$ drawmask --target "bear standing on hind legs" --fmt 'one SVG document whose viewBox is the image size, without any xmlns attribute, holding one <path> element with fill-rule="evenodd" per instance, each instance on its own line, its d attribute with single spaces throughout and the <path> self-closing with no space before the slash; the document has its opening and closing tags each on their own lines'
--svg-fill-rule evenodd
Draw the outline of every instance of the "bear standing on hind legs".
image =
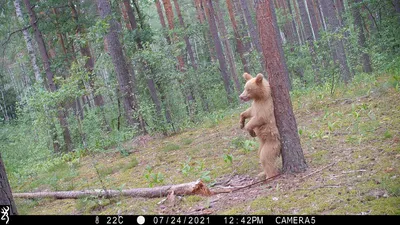
<svg viewBox="0 0 400 225">
<path fill-rule="evenodd" d="M 252 137 L 258 137 L 260 144 L 258 152 L 264 172 L 267 178 L 275 176 L 279 174 L 275 164 L 277 158 L 281 152 L 281 147 L 279 137 L 279 132 L 276 125 L 274 113 L 274 107 L 269 82 L 265 80 L 262 74 L 258 74 L 254 79 L 249 73 L 244 73 L 243 76 L 246 81 L 243 93 L 239 96 L 241 100 L 246 101 L 253 100 L 251 107 L 240 114 L 240 128 L 247 130 Z M 250 119 L 246 125 L 245 124 L 245 119 Z"/>
</svg>

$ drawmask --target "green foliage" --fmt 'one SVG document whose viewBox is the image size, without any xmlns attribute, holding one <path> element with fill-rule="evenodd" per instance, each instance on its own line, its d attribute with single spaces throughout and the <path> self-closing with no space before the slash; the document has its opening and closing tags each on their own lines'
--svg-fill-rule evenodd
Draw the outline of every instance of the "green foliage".
<svg viewBox="0 0 400 225">
<path fill-rule="evenodd" d="M 164 179 L 164 175 L 163 174 L 159 172 L 157 173 L 153 173 L 153 168 L 151 166 L 147 166 L 146 169 L 146 173 L 144 174 L 144 178 L 148 181 L 149 185 L 149 187 L 153 187 L 155 184 L 159 184 L 163 183 Z"/>
<path fill-rule="evenodd" d="M 231 154 L 224 154 L 223 157 L 225 163 L 227 163 L 232 164 L 233 160 L 233 155 Z"/>
<path fill-rule="evenodd" d="M 204 162 L 202 161 L 191 162 L 192 157 L 189 157 L 185 162 L 181 164 L 181 173 L 185 176 L 190 176 L 188 175 L 194 176 L 198 176 L 199 178 L 200 179 L 205 182 L 210 182 L 211 180 L 210 171 L 206 170 L 204 170 Z"/>
<path fill-rule="evenodd" d="M 238 138 L 234 138 L 231 143 L 232 143 L 233 147 L 236 148 L 244 150 L 246 152 L 250 152 L 256 150 L 259 146 L 258 142 L 252 140 L 248 140 L 243 137 L 236 137 Z"/>
</svg>

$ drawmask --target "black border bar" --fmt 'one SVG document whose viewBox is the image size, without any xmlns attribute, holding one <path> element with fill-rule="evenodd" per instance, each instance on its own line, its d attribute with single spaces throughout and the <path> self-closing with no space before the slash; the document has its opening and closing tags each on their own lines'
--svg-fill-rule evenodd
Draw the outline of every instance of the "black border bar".
<svg viewBox="0 0 400 225">
<path fill-rule="evenodd" d="M 136 215 L 18 215 L 9 217 L 8 225 L 19 224 L 50 224 L 54 225 L 63 224 L 79 225 L 77 224 L 108 225 L 119 225 L 124 224 L 128 225 L 141 224 L 180 225 L 179 224 L 205 225 L 209 224 L 232 225 L 236 225 L 271 224 L 339 224 L 343 223 L 350 224 L 397 224 L 400 220 L 400 215 L 385 216 L 381 215 L 296 215 L 142 215 L 144 216 Z M 6 224 L 6 220 L 0 220 L 0 224 Z"/>
</svg>

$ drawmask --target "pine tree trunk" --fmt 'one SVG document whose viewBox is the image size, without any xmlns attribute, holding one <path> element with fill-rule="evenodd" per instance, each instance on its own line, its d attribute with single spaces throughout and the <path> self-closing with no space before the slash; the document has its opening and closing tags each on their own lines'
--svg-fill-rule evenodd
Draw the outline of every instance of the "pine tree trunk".
<svg viewBox="0 0 400 225">
<path fill-rule="evenodd" d="M 234 82 L 236 89 L 239 94 L 242 92 L 242 85 L 239 81 L 234 58 L 231 47 L 229 42 L 228 35 L 225 24 L 223 18 L 224 18 L 224 14 L 221 10 L 219 4 L 219 0 L 215 0 L 215 15 L 214 15 L 217 21 L 219 30 L 220 30 L 222 41 L 223 41 L 226 55 L 229 66 L 231 76 Z"/>
<path fill-rule="evenodd" d="M 125 19 L 127 19 L 127 22 L 126 22 L 128 30 L 132 31 L 133 30 L 139 29 L 136 20 L 134 13 L 129 0 L 124 0 L 123 3 L 122 12 L 124 16 Z M 146 78 L 147 86 L 148 86 L 151 98 L 155 106 L 157 114 L 158 117 L 162 117 L 162 114 L 161 103 L 157 94 L 157 92 L 154 80 L 151 78 Z M 139 49 L 143 49 L 144 47 L 142 41 L 138 36 L 135 40 Z M 151 73 L 151 69 L 149 67 L 148 69 L 148 64 L 144 58 L 143 60 L 142 58 L 146 74 L 147 73 Z"/>
<path fill-rule="evenodd" d="M 318 31 L 323 27 L 322 25 L 322 21 L 320 15 L 320 11 L 319 4 L 315 1 L 317 0 L 307 0 L 307 3 L 311 2 L 313 8 L 313 12 L 316 18 L 316 22 L 317 26 L 314 30 L 318 30 Z M 312 22 L 313 26 L 314 28 L 314 22 Z M 309 8 L 311 7 L 310 5 Z"/>
<path fill-rule="evenodd" d="M 292 44 L 296 43 L 294 34 L 295 32 L 292 27 L 291 22 L 290 20 L 286 19 L 286 21 L 283 27 L 283 31 L 288 42 Z M 289 14 L 287 4 L 287 2 L 283 0 L 284 1 L 278 1 L 278 3 L 283 12 L 283 16 L 286 18 L 288 18 Z"/>
<path fill-rule="evenodd" d="M 216 50 L 218 60 L 223 81 L 225 90 L 226 91 L 229 103 L 233 102 L 232 94 L 233 94 L 231 89 L 229 76 L 227 71 L 227 67 L 225 59 L 222 48 L 222 45 L 219 37 L 217 28 L 214 16 L 215 14 L 213 6 L 212 0 L 205 0 L 206 2 L 206 12 L 209 16 L 208 15 L 210 33 L 211 33 L 213 38 L 215 50 Z"/>
<path fill-rule="evenodd" d="M 292 28 L 294 32 L 295 37 L 297 41 L 294 43 L 301 43 L 300 37 L 299 30 L 296 24 L 295 19 L 295 15 L 293 13 L 290 0 L 287 0 L 287 2 L 289 13 L 291 18 Z"/>
<path fill-rule="evenodd" d="M 234 11 L 235 15 L 239 17 L 239 28 L 240 36 L 243 38 L 244 42 L 244 49 L 246 53 L 249 53 L 251 50 L 251 36 L 250 38 L 248 27 L 245 20 L 243 10 L 241 5 L 240 0 L 232 0 L 233 2 Z"/>
<path fill-rule="evenodd" d="M 123 103 L 125 111 L 125 117 L 127 122 L 129 126 L 134 127 L 138 125 L 140 126 L 139 118 L 133 118 L 134 113 L 137 112 L 137 100 L 133 90 L 131 79 L 129 72 L 127 63 L 123 53 L 122 46 L 118 38 L 118 26 L 115 19 L 110 18 L 108 22 L 110 26 L 109 30 L 105 38 L 107 45 L 109 53 L 110 53 L 115 70 L 119 87 L 120 93 L 123 99 Z M 111 8 L 109 2 L 106 0 L 98 0 L 97 4 L 101 19 L 105 19 L 111 16 Z M 141 127 L 142 129 L 145 127 Z"/>
<path fill-rule="evenodd" d="M 358 35 L 358 43 L 361 49 L 361 57 L 363 65 L 363 71 L 366 73 L 371 73 L 372 71 L 371 62 L 369 54 L 365 52 L 367 46 L 366 45 L 366 41 L 364 33 L 364 31 L 362 23 L 362 18 L 361 14 L 359 10 L 359 6 L 357 5 L 353 5 L 352 7 L 352 11 L 354 19 L 354 23 L 356 27 Z M 353 0 L 353 3 L 359 3 L 362 1 L 360 0 Z"/>
<path fill-rule="evenodd" d="M 174 30 L 174 15 L 172 5 L 170 0 L 163 0 L 164 9 L 166 15 L 169 28 L 169 29 L 172 33 Z M 183 89 L 182 90 L 186 98 L 186 100 L 188 115 L 192 118 L 194 114 L 193 102 L 195 101 L 194 97 L 192 93 L 193 89 L 189 83 L 189 90 Z M 182 55 L 178 55 L 177 57 L 178 63 L 178 70 L 183 73 L 187 72 L 186 71 L 185 67 L 185 63 Z M 178 41 L 178 37 L 176 33 L 173 33 L 173 43 L 175 43 Z"/>
<path fill-rule="evenodd" d="M 8 210 L 8 215 L 18 215 L 17 209 L 14 200 L 11 189 L 6 172 L 3 160 L 2 161 L 1 152 L 0 154 L 0 205 L 9 205 L 10 207 Z"/>
<path fill-rule="evenodd" d="M 40 73 L 40 70 L 37 64 L 37 61 L 32 42 L 32 39 L 30 34 L 27 29 L 22 30 L 24 38 L 26 44 L 27 50 L 30 58 L 34 73 L 36 82 L 40 84 L 44 81 L 43 80 Z M 16 9 L 16 14 L 18 18 L 20 24 L 24 24 L 23 16 L 22 14 L 20 0 L 15 0 L 14 3 L 14 5 Z"/>
<path fill-rule="evenodd" d="M 184 38 L 185 42 L 190 61 L 194 70 L 197 70 L 198 68 L 194 55 L 192 48 L 192 46 L 190 43 L 189 38 L 186 33 L 184 36 Z M 183 29 L 187 29 L 186 28 L 181 12 L 179 5 L 177 0 L 174 0 L 174 3 L 175 7 L 178 17 L 180 25 Z M 204 90 L 203 92 L 202 87 L 198 87 L 200 88 L 197 88 L 199 93 L 201 97 L 202 104 L 205 111 L 207 111 L 208 105 L 207 99 L 205 97 Z M 200 83 L 197 77 L 196 76 L 192 79 L 194 79 L 195 83 Z M 190 84 L 189 86 L 192 92 L 195 88 L 194 86 Z"/>
<path fill-rule="evenodd" d="M 92 90 L 92 93 L 94 97 L 94 102 L 97 107 L 100 107 L 104 105 L 104 100 L 102 95 L 100 94 L 95 94 L 96 90 L 94 83 L 94 77 L 93 73 L 94 67 L 94 59 L 92 56 L 90 48 L 88 43 L 84 43 L 86 44 L 80 44 L 80 51 L 81 53 L 86 59 L 85 65 L 84 65 L 86 69 L 89 74 L 89 84 Z M 71 9 L 72 13 L 72 17 L 73 17 L 76 23 L 76 35 L 80 35 L 84 33 L 84 29 L 83 28 L 80 24 L 78 11 L 75 6 L 73 2 L 69 0 L 69 5 Z M 107 121 L 104 123 L 108 124 Z"/>
<path fill-rule="evenodd" d="M 197 64 L 195 60 L 194 55 L 192 48 L 192 46 L 189 40 L 189 38 L 185 33 L 184 38 L 184 39 L 186 46 L 187 52 L 189 56 L 189 58 L 193 68 L 196 70 L 197 70 Z M 181 11 L 178 3 L 177 0 L 174 0 L 174 5 L 176 10 L 180 25 L 183 28 L 181 29 L 186 29 L 186 27 L 183 18 L 181 14 Z"/>
<path fill-rule="evenodd" d="M 226 0 L 226 2 L 230 19 L 231 21 L 234 33 L 236 45 L 236 49 L 239 54 L 241 60 L 243 65 L 244 72 L 250 73 L 248 66 L 248 64 L 245 58 L 245 53 L 244 46 L 239 33 L 238 28 L 233 9 L 232 0 Z"/>
<path fill-rule="evenodd" d="M 294 14 L 298 29 L 299 33 L 300 43 L 303 44 L 307 41 L 305 39 L 304 30 L 300 28 L 302 27 L 301 25 L 301 20 L 300 16 L 299 7 L 297 5 L 297 1 L 295 0 L 293 0 L 293 4 Z"/>
<path fill-rule="evenodd" d="M 343 14 L 345 9 L 343 0 L 335 0 L 336 6 L 335 6 L 337 10 L 337 13 L 340 26 L 343 27 L 344 25 L 344 21 L 342 15 Z"/>
<path fill-rule="evenodd" d="M 156 0 L 155 3 L 156 1 L 156 6 L 160 21 L 161 24 L 163 29 L 164 29 L 165 32 L 167 29 L 163 13 L 160 2 L 160 0 Z M 168 44 L 171 45 L 171 40 L 169 36 L 169 35 L 164 32 L 163 32 Z"/>
<path fill-rule="evenodd" d="M 314 79 L 316 83 L 320 83 L 319 70 L 318 66 L 317 65 L 317 58 L 314 45 L 313 31 L 312 30 L 308 14 L 307 13 L 306 6 L 304 0 L 298 0 L 299 11 L 300 11 L 303 27 L 307 44 L 308 44 L 309 50 L 311 56 L 312 66 L 314 74 Z"/>
<path fill-rule="evenodd" d="M 307 167 L 300 142 L 296 120 L 293 111 L 286 79 L 288 79 L 288 73 L 282 47 L 281 39 L 278 30 L 277 21 L 272 2 L 269 0 L 255 0 L 257 20 L 259 25 L 258 29 L 264 56 L 266 60 L 265 64 L 267 69 L 269 82 L 271 87 L 271 92 L 274 103 L 274 112 L 278 129 L 280 133 L 282 148 L 283 172 L 289 173 L 298 172 L 304 172 Z"/>
<path fill-rule="evenodd" d="M 202 0 L 194 0 L 195 7 L 196 9 L 197 17 L 200 23 L 202 24 L 204 23 L 206 19 L 205 20 L 205 15 L 202 3 Z"/>
<path fill-rule="evenodd" d="M 313 31 L 314 36 L 314 40 L 319 40 L 320 38 L 319 30 L 318 25 L 316 14 L 314 8 L 313 1 L 311 0 L 306 0 L 308 11 L 310 19 L 310 21 Z"/>
<path fill-rule="evenodd" d="M 351 77 L 349 68 L 347 64 L 347 59 L 343 43 L 343 41 L 334 37 L 333 40 L 333 47 L 332 52 L 333 50 L 334 61 L 339 63 L 340 70 L 342 78 L 342 79 L 346 84 L 350 81 Z M 334 5 L 333 1 L 321 1 L 321 4 L 323 12 L 327 22 L 327 27 L 329 32 L 334 33 L 336 33 L 340 28 L 339 20 L 336 16 Z"/>
<path fill-rule="evenodd" d="M 252 42 L 254 46 L 254 47 L 257 51 L 257 52 L 261 54 L 262 51 L 256 27 L 253 22 L 250 11 L 248 7 L 248 5 L 247 0 L 240 0 L 240 1 L 244 14 L 249 30 Z"/>
<path fill-rule="evenodd" d="M 34 28 L 35 38 L 37 42 L 42 59 L 44 67 L 46 72 L 47 80 L 48 87 L 51 92 L 55 92 L 57 88 L 53 80 L 55 76 L 51 70 L 51 66 L 50 61 L 43 38 L 42 34 L 38 28 L 37 22 L 37 18 L 35 12 L 34 12 L 29 0 L 24 0 L 25 5 L 28 11 L 31 26 Z M 66 151 L 71 151 L 73 147 L 72 145 L 72 141 L 67 122 L 64 112 L 60 108 L 57 113 L 57 117 L 60 123 L 63 133 L 64 140 L 66 147 Z M 57 140 L 52 140 L 55 141 Z"/>
</svg>

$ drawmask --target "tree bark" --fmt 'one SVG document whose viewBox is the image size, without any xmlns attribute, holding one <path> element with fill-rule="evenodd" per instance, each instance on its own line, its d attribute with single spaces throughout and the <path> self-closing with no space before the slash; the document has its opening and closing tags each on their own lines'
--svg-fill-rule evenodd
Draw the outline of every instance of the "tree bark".
<svg viewBox="0 0 400 225">
<path fill-rule="evenodd" d="M 333 50 L 332 48 L 334 61 L 339 63 L 340 70 L 342 79 L 346 84 L 350 81 L 351 77 L 349 68 L 347 64 L 347 59 L 343 43 L 343 41 L 334 37 L 333 40 Z M 340 28 L 339 20 L 336 16 L 335 9 L 333 1 L 329 0 L 330 1 L 326 0 L 327 1 L 321 1 L 321 4 L 324 15 L 326 18 L 328 31 L 332 33 L 336 33 Z"/>
<path fill-rule="evenodd" d="M 17 209 L 14 200 L 10 185 L 8 179 L 3 161 L 0 152 L 0 205 L 9 205 L 10 207 L 8 210 L 8 215 L 18 215 Z"/>
<path fill-rule="evenodd" d="M 215 3 L 215 15 L 214 15 L 217 21 L 219 30 L 220 30 L 222 41 L 223 41 L 229 67 L 232 79 L 233 79 L 236 89 L 239 94 L 242 92 L 242 85 L 239 81 L 234 58 L 231 47 L 229 42 L 228 35 L 225 24 L 223 19 L 224 15 L 220 8 L 219 4 L 219 0 L 216 0 Z"/>
<path fill-rule="evenodd" d="M 137 113 L 138 106 L 136 96 L 134 95 L 135 91 L 133 89 L 131 78 L 129 74 L 127 63 L 123 53 L 122 46 L 118 38 L 118 26 L 116 20 L 112 18 L 108 20 L 110 26 L 107 34 L 105 38 L 108 48 L 109 53 L 110 53 L 117 77 L 120 93 L 123 99 L 123 103 L 125 111 L 125 117 L 127 122 L 129 126 L 134 127 L 138 125 L 142 126 L 138 118 L 134 118 L 133 116 L 135 112 Z M 101 19 L 106 19 L 111 16 L 111 8 L 109 2 L 106 0 L 98 0 L 97 3 Z M 144 129 L 144 126 L 139 128 Z"/>
<path fill-rule="evenodd" d="M 248 5 L 247 0 L 240 0 L 240 1 L 244 14 L 249 30 L 252 42 L 254 46 L 254 47 L 257 51 L 257 52 L 261 54 L 262 51 L 256 27 L 253 22 L 250 11 L 248 7 Z"/>
<path fill-rule="evenodd" d="M 133 30 L 139 29 L 136 20 L 134 13 L 129 0 L 124 0 L 123 3 L 124 6 L 122 10 L 123 14 L 127 16 L 128 21 L 127 22 L 127 26 L 128 30 L 132 31 Z M 154 80 L 151 78 L 146 78 L 147 86 L 148 86 L 151 98 L 155 106 L 157 114 L 157 116 L 162 117 L 162 114 L 161 103 L 157 94 L 157 92 Z M 142 41 L 138 36 L 135 40 L 139 49 L 144 49 L 144 47 Z M 146 73 L 151 73 L 151 69 L 149 69 L 146 60 L 142 59 Z"/>
<path fill-rule="evenodd" d="M 293 13 L 290 0 L 287 0 L 287 2 L 289 13 L 292 19 L 291 18 L 292 28 L 294 32 L 295 36 L 295 37 L 297 41 L 294 43 L 301 43 L 301 42 L 298 26 L 296 24 L 295 19 L 295 15 Z"/>
<path fill-rule="evenodd" d="M 169 28 L 169 29 L 172 33 L 174 30 L 174 15 L 172 5 L 170 0 L 163 0 L 163 3 L 168 24 Z M 192 117 L 194 113 L 193 102 L 195 101 L 194 97 L 192 93 L 193 89 L 189 86 L 188 90 L 183 90 L 183 92 L 186 98 L 187 110 L 190 117 L 192 118 Z M 185 63 L 182 55 L 178 55 L 177 57 L 178 63 L 178 70 L 183 73 L 186 72 L 185 65 Z M 173 33 L 173 43 L 177 42 L 178 41 L 178 37 L 176 33 Z"/>
<path fill-rule="evenodd" d="M 311 25 L 308 14 L 307 13 L 306 6 L 304 0 L 298 0 L 299 11 L 300 11 L 303 27 L 307 44 L 308 44 L 309 51 L 311 56 L 312 66 L 314 74 L 314 79 L 316 83 L 320 83 L 319 74 L 319 69 L 317 65 L 317 58 L 314 45 L 313 31 L 312 30 Z"/>
<path fill-rule="evenodd" d="M 197 64 L 195 60 L 194 55 L 192 48 L 192 46 L 189 40 L 189 38 L 186 33 L 184 36 L 184 40 L 186 45 L 187 52 L 189 56 L 189 58 L 193 68 L 196 70 L 197 70 Z M 179 5 L 177 1 L 178 0 L 174 0 L 174 5 L 176 10 L 180 25 L 183 28 L 181 29 L 186 29 L 186 28 L 181 12 Z"/>
<path fill-rule="evenodd" d="M 204 10 L 202 8 L 201 0 L 194 0 L 195 7 L 196 9 L 197 17 L 200 23 L 203 24 L 205 21 L 205 17 Z"/>
<path fill-rule="evenodd" d="M 342 15 L 343 14 L 345 9 L 343 0 L 337 0 L 335 1 L 336 5 L 335 8 L 337 9 L 337 13 L 340 26 L 344 26 L 344 21 Z"/>
<path fill-rule="evenodd" d="M 320 20 L 321 23 L 324 30 L 327 30 L 326 22 L 324 17 L 322 7 L 320 3 L 319 4 L 319 0 L 314 0 L 315 2 L 316 8 L 317 6 L 318 13 Z"/>
<path fill-rule="evenodd" d="M 222 78 L 223 80 L 225 90 L 227 94 L 229 103 L 233 102 L 232 94 L 233 94 L 231 89 L 229 76 L 227 71 L 227 67 L 225 59 L 222 48 L 222 45 L 219 37 L 217 28 L 214 16 L 215 14 L 213 6 L 212 0 L 205 0 L 206 2 L 206 8 L 208 16 L 210 33 L 212 34 L 213 39 L 215 48 L 217 55 L 218 60 Z"/>
<path fill-rule="evenodd" d="M 292 27 L 291 22 L 292 21 L 288 20 L 289 16 L 288 8 L 287 6 L 287 2 L 283 0 L 284 1 L 278 1 L 277 3 L 279 4 L 279 8 L 282 9 L 283 13 L 283 17 L 285 18 L 285 23 L 283 26 L 283 32 L 287 41 L 292 44 L 296 43 L 294 34 L 295 32 Z"/>
<path fill-rule="evenodd" d="M 354 5 L 352 7 L 352 11 L 354 19 L 354 23 L 356 27 L 358 36 L 358 43 L 361 48 L 361 56 L 363 67 L 363 71 L 366 73 L 371 73 L 372 71 L 371 62 L 369 54 L 365 52 L 366 47 L 366 41 L 364 33 L 364 31 L 362 23 L 362 19 L 361 14 L 359 10 L 359 5 L 355 5 L 361 2 L 361 0 L 355 0 L 353 1 Z"/>
<path fill-rule="evenodd" d="M 95 63 L 90 48 L 89 43 L 84 43 L 86 44 L 80 44 L 80 51 L 81 53 L 86 59 L 85 65 L 84 65 L 86 69 L 89 74 L 89 84 L 92 90 L 92 91 L 94 98 L 94 102 L 97 107 L 100 107 L 104 105 L 104 99 L 102 95 L 100 94 L 96 94 L 96 88 L 94 84 L 94 76 L 93 72 Z M 71 0 L 69 0 L 69 5 L 71 9 L 72 13 L 72 17 L 73 17 L 76 23 L 76 34 L 81 35 L 84 33 L 84 29 L 80 23 L 79 18 L 79 13 L 74 4 Z"/>
<path fill-rule="evenodd" d="M 243 65 L 244 72 L 250 73 L 248 66 L 248 64 L 245 57 L 245 51 L 244 46 L 239 33 L 238 28 L 237 22 L 235 18 L 235 15 L 233 9 L 232 0 L 226 0 L 226 2 L 230 19 L 232 24 L 233 29 L 235 38 L 236 48 L 237 52 L 238 52 Z"/>
<path fill-rule="evenodd" d="M 313 2 L 312 0 L 306 0 L 308 11 L 310 19 L 310 21 L 313 31 L 314 36 L 314 40 L 319 40 L 320 38 L 319 29 L 316 14 L 314 7 Z"/>
<path fill-rule="evenodd" d="M 157 0 L 155 1 L 157 10 L 159 16 L 160 22 L 165 32 L 167 29 L 163 13 L 160 2 L 160 0 Z M 168 44 L 171 45 L 171 40 L 169 36 L 169 35 L 164 32 L 163 32 Z"/>
<path fill-rule="evenodd" d="M 311 2 L 313 9 L 314 14 L 316 18 L 316 22 L 317 26 L 314 30 L 318 30 L 318 31 L 323 27 L 322 22 L 322 20 L 320 16 L 320 11 L 319 4 L 315 1 L 317 0 L 313 0 L 309 1 Z M 313 26 L 314 28 L 314 22 L 312 22 Z M 307 0 L 307 4 L 308 2 L 308 0 Z M 310 5 L 309 7 L 311 7 Z"/>
<path fill-rule="evenodd" d="M 257 19 L 259 25 L 258 30 L 260 36 L 264 57 L 266 58 L 266 62 L 265 62 L 268 74 L 268 79 L 270 83 L 272 96 L 274 103 L 274 112 L 281 139 L 282 149 L 283 171 L 287 173 L 298 172 L 303 172 L 306 170 L 307 166 L 303 153 L 298 132 L 296 120 L 293 111 L 288 87 L 287 85 L 288 73 L 284 56 L 275 13 L 271 0 L 255 0 Z"/>
<path fill-rule="evenodd" d="M 54 82 L 54 75 L 51 70 L 51 66 L 49 58 L 41 31 L 38 29 L 37 22 L 37 18 L 32 6 L 31 5 L 29 0 L 24 0 L 25 5 L 28 11 L 29 16 L 30 20 L 30 23 L 34 30 L 35 38 L 37 42 L 42 59 L 43 63 L 46 73 L 48 87 L 51 92 L 55 92 L 57 88 Z M 73 147 L 72 145 L 72 141 L 66 118 L 64 113 L 61 109 L 57 109 L 57 116 L 63 131 L 63 136 L 67 151 L 71 151 Z M 56 152 L 58 150 L 55 148 Z M 55 141 L 57 140 L 52 140 Z"/>
<path fill-rule="evenodd" d="M 36 82 L 40 84 L 44 81 L 43 80 L 40 73 L 40 70 L 37 64 L 37 61 L 32 42 L 32 39 L 30 34 L 27 29 L 22 30 L 23 34 L 27 49 L 30 59 L 33 69 L 35 77 Z M 14 3 L 14 5 L 16 9 L 16 14 L 18 18 L 20 24 L 24 24 L 23 15 L 21 9 L 21 7 L 20 0 L 15 0 Z"/>
<path fill-rule="evenodd" d="M 239 30 L 241 38 L 243 38 L 244 42 L 244 49 L 246 53 L 250 52 L 251 48 L 251 36 L 250 38 L 248 27 L 245 20 L 243 10 L 241 5 L 240 0 L 232 0 L 233 2 L 234 13 L 239 17 Z"/>
<path fill-rule="evenodd" d="M 177 195 L 200 195 L 209 196 L 213 194 L 203 182 L 199 180 L 194 182 L 186 183 L 175 185 L 170 185 L 151 188 L 141 188 L 122 190 L 95 190 L 73 191 L 44 192 L 22 193 L 14 193 L 14 198 L 42 198 L 51 197 L 59 199 L 75 199 L 79 198 L 92 196 L 99 197 L 110 197 L 125 196 L 134 197 L 153 198 L 157 198 L 164 197 L 170 194 Z"/>
</svg>

